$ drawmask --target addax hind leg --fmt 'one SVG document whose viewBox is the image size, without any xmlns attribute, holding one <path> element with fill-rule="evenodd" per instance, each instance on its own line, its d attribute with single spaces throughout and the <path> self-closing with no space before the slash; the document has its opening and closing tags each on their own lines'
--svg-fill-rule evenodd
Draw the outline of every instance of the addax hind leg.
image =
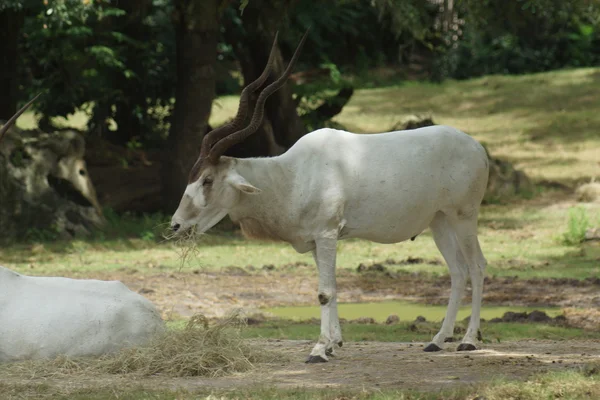
<svg viewBox="0 0 600 400">
<path fill-rule="evenodd" d="M 487 263 L 480 246 L 477 234 L 477 212 L 475 215 L 469 218 L 449 218 L 449 221 L 455 232 L 457 241 L 463 256 L 467 264 L 470 275 L 472 288 L 472 310 L 469 325 L 466 333 L 461 343 L 456 350 L 460 351 L 471 350 L 476 350 L 476 346 L 480 324 L 480 313 L 482 302 L 483 286 L 485 271 Z"/>
<path fill-rule="evenodd" d="M 311 363 L 327 362 L 329 357 L 335 355 L 335 350 L 336 346 L 342 347 L 342 337 L 337 308 L 337 295 L 335 271 L 336 263 L 336 239 L 321 239 L 316 242 L 316 249 L 313 253 L 318 269 L 319 276 L 318 299 L 321 306 L 321 331 L 319 339 L 317 343 L 313 348 L 306 362 Z"/>
<path fill-rule="evenodd" d="M 428 352 L 440 351 L 445 341 L 452 338 L 457 315 L 463 295 L 468 275 L 468 269 L 467 264 L 460 249 L 454 230 L 448 221 L 446 215 L 441 212 L 438 212 L 430 225 L 436 245 L 443 256 L 448 266 L 451 279 L 451 291 L 447 311 L 441 329 L 434 337 L 431 343 L 423 349 Z"/>
</svg>

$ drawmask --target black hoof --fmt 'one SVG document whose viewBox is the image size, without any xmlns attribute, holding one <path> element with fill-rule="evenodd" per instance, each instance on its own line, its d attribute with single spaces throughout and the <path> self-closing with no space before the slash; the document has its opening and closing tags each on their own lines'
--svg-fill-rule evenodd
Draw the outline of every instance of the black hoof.
<svg viewBox="0 0 600 400">
<path fill-rule="evenodd" d="M 326 360 L 320 356 L 309 356 L 305 363 L 324 363 L 328 361 Z"/>
<path fill-rule="evenodd" d="M 340 341 L 337 343 L 340 348 L 343 346 L 343 341 Z"/>
<path fill-rule="evenodd" d="M 467 343 L 462 343 L 458 346 L 457 351 L 470 351 L 477 350 L 477 349 L 473 344 Z"/>
<path fill-rule="evenodd" d="M 453 337 L 449 337 L 445 339 L 444 342 L 446 343 L 455 342 L 455 339 Z"/>
<path fill-rule="evenodd" d="M 423 351 L 428 352 L 435 352 L 443 350 L 440 347 L 433 343 L 431 343 L 423 349 Z"/>
</svg>

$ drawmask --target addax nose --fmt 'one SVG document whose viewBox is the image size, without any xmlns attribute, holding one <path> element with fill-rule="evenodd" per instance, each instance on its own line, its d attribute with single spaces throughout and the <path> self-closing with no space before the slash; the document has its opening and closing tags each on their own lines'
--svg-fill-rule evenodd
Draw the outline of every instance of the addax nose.
<svg viewBox="0 0 600 400">
<path fill-rule="evenodd" d="M 179 223 L 175 223 L 171 225 L 171 229 L 175 232 L 176 232 L 180 229 L 181 225 Z"/>
</svg>

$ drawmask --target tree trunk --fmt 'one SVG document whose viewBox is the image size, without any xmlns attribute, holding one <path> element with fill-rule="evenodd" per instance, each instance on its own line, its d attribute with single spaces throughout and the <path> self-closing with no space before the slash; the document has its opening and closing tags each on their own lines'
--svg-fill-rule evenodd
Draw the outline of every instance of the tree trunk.
<svg viewBox="0 0 600 400">
<path fill-rule="evenodd" d="M 17 91 L 18 87 L 17 71 L 18 49 L 19 37 L 24 21 L 24 11 L 10 8 L 5 8 L 0 14 L 0 55 L 0 119 L 5 120 L 9 119 L 15 113 L 18 99 Z"/>
<path fill-rule="evenodd" d="M 245 33 L 240 32 L 231 21 L 226 21 L 227 26 L 225 32 L 226 40 L 233 48 L 241 67 L 245 85 L 253 81 L 262 73 L 267 62 L 275 33 L 280 26 L 284 6 L 256 0 L 250 2 L 245 9 L 242 17 Z M 265 106 L 265 115 L 263 124 L 256 133 L 249 137 L 246 141 L 231 148 L 226 154 L 239 157 L 276 155 L 291 147 L 296 141 L 306 133 L 306 129 L 296 110 L 296 104 L 292 96 L 293 92 L 292 82 L 288 82 L 268 99 Z M 289 60 L 285 60 L 277 46 L 275 57 L 272 79 L 279 77 L 285 69 Z"/>
<path fill-rule="evenodd" d="M 116 104 L 115 121 L 118 127 L 116 132 L 108 132 L 108 138 L 113 144 L 124 145 L 134 137 L 142 134 L 144 127 L 145 111 L 147 107 L 143 78 L 129 79 L 120 72 L 115 78 L 117 87 L 127 94 L 127 98 Z M 130 0 L 119 3 L 119 7 L 126 11 L 126 20 L 121 32 L 136 41 L 143 42 L 149 34 L 147 28 L 143 23 L 144 18 L 152 11 L 152 0 Z M 128 60 L 127 64 L 129 68 L 135 71 L 143 71 L 143 56 L 144 50 L 132 45 L 127 55 Z"/>
<path fill-rule="evenodd" d="M 215 91 L 215 73 L 219 18 L 218 20 L 220 0 L 176 0 L 173 18 L 176 32 L 177 74 L 176 101 L 173 120 L 168 140 L 168 147 L 166 151 L 163 172 L 165 211 L 174 212 L 186 186 L 188 173 L 199 153 L 202 138 L 207 126 Z"/>
</svg>

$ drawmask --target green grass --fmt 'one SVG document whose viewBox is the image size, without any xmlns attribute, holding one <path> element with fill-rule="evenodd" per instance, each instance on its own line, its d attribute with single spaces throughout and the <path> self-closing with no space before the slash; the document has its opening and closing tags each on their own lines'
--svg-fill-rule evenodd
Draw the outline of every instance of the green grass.
<svg viewBox="0 0 600 400">
<path fill-rule="evenodd" d="M 358 132 L 384 131 L 406 115 L 416 113 L 431 113 L 436 122 L 458 126 L 486 143 L 493 155 L 512 161 L 536 180 L 558 180 L 570 185 L 599 176 L 598 157 L 600 138 L 596 128 L 600 125 L 600 96 L 595 95 L 600 76 L 600 68 L 585 68 L 519 76 L 491 76 L 465 81 L 447 81 L 441 84 L 409 82 L 383 88 L 357 90 L 336 121 Z M 600 275 L 600 248 L 592 245 L 574 247 L 563 240 L 563 233 L 569 230 L 569 208 L 577 204 L 561 192 L 545 189 L 536 191 L 530 199 L 516 198 L 483 207 L 480 217 L 480 240 L 489 265 L 487 274 L 502 276 L 583 278 Z M 73 274 L 82 276 L 127 268 L 146 273 L 180 269 L 181 263 L 176 245 L 161 242 L 161 225 L 169 220 L 168 214 L 138 218 L 131 216 L 118 217 L 108 212 L 109 225 L 92 239 L 69 242 L 49 242 L 41 239 L 0 248 L 0 263 L 19 271 L 34 274 Z M 312 256 L 298 254 L 287 244 L 246 241 L 237 235 L 212 233 L 204 236 L 198 245 L 199 253 L 180 270 L 209 269 L 232 265 L 261 267 L 266 264 L 279 265 L 301 261 L 312 264 Z M 393 245 L 383 245 L 357 240 L 339 242 L 338 267 L 354 269 L 361 263 L 379 262 L 389 258 L 402 259 L 408 256 L 442 260 L 427 230 L 416 241 Z M 225 96 L 214 102 L 211 124 L 217 125 L 234 115 L 238 100 L 236 96 Z M 447 273 L 446 267 L 442 265 L 416 264 L 396 268 L 401 270 L 439 275 Z M 600 221 L 600 206 L 586 203 L 585 210 L 591 221 Z M 36 125 L 33 115 L 27 112 L 17 123 L 21 126 Z M 78 113 L 67 122 L 79 126 L 84 122 L 85 113 Z"/>
<path fill-rule="evenodd" d="M 175 244 L 162 242 L 157 229 L 152 228 L 164 220 L 157 218 L 136 219 L 132 216 L 111 221 L 106 235 L 88 240 L 21 243 L 0 248 L 0 264 L 24 273 L 41 275 L 60 274 L 83 276 L 100 272 L 109 272 L 121 269 L 134 269 L 143 273 L 157 273 L 165 271 L 191 272 L 196 269 L 213 269 L 233 265 L 242 267 L 252 265 L 259 268 L 267 264 L 281 265 L 298 262 L 314 263 L 310 254 L 297 254 L 289 244 L 246 240 L 236 233 L 211 233 L 203 236 L 197 245 L 198 253 L 182 266 L 179 250 Z M 549 193 L 540 198 L 516 201 L 512 204 L 490 205 L 483 207 L 480 219 L 480 238 L 485 256 L 488 260 L 488 274 L 497 276 L 544 277 L 586 278 L 600 275 L 600 247 L 592 245 L 574 247 L 563 242 L 561 235 L 569 227 L 569 207 L 556 205 L 561 199 Z M 337 263 L 339 268 L 355 269 L 360 263 L 382 262 L 389 258 L 401 260 L 409 256 L 441 261 L 443 260 L 427 230 L 414 241 L 391 245 L 383 245 L 360 240 L 339 241 Z M 448 274 L 445 265 L 431 265 L 426 263 L 391 267 L 393 271 L 418 272 L 434 275 Z M 592 221 L 598 218 L 600 207 L 588 203 L 585 207 Z"/>
<path fill-rule="evenodd" d="M 335 120 L 350 129 L 359 132 L 378 132 L 387 130 L 405 115 L 419 113 L 431 114 L 435 122 L 454 126 L 471 134 L 488 145 L 492 154 L 515 163 L 517 168 L 523 169 L 536 180 L 544 179 L 560 181 L 571 184 L 575 181 L 587 180 L 598 175 L 597 154 L 600 142 L 597 128 L 600 124 L 600 115 L 596 111 L 600 106 L 600 98 L 595 94 L 600 78 L 600 68 L 566 70 L 519 76 L 491 76 L 463 81 L 449 81 L 439 84 L 409 82 L 389 88 L 359 90 Z"/>
<path fill-rule="evenodd" d="M 368 133 L 387 131 L 405 116 L 413 114 L 431 114 L 435 123 L 451 125 L 461 129 L 487 144 L 493 156 L 513 162 L 518 169 L 522 169 L 536 181 L 545 180 L 558 181 L 571 185 L 599 176 L 598 163 L 600 114 L 596 111 L 600 106 L 600 98 L 596 93 L 600 80 L 600 68 L 582 68 L 516 76 L 490 76 L 462 81 L 449 80 L 439 84 L 419 82 L 404 82 L 389 87 L 370 89 L 358 89 L 343 110 L 334 120 L 353 132 Z M 223 96 L 214 104 L 210 123 L 217 125 L 234 116 L 238 100 L 238 96 Z"/>
<path fill-rule="evenodd" d="M 600 122 L 600 97 L 596 94 L 600 76 L 600 68 L 587 68 L 518 76 L 492 76 L 459 82 L 447 81 L 441 84 L 407 83 L 377 89 L 359 89 L 335 121 L 356 132 L 367 133 L 385 131 L 408 114 L 431 114 L 435 122 L 456 126 L 486 143 L 492 155 L 512 162 L 538 182 L 545 180 L 558 181 L 571 186 L 599 176 Z M 236 234 L 215 233 L 204 236 L 198 244 L 198 254 L 181 267 L 177 246 L 161 242 L 159 225 L 167 221 L 169 216 L 118 216 L 108 213 L 109 223 L 104 231 L 89 239 L 69 242 L 40 240 L 9 245 L 0 249 L 0 264 L 27 274 L 44 275 L 92 276 L 101 272 L 133 270 L 146 274 L 218 268 L 231 265 L 260 267 L 265 264 L 281 265 L 300 261 L 312 264 L 312 256 L 297 254 L 288 244 L 246 241 Z M 489 265 L 487 274 L 500 276 L 585 278 L 600 276 L 600 245 L 565 243 L 563 234 L 568 231 L 580 237 L 581 225 L 569 216 L 569 209 L 577 205 L 572 197 L 557 191 L 538 189 L 528 198 L 517 198 L 483 207 L 480 217 L 480 240 Z M 113 384 L 107 381 L 88 388 L 83 385 L 56 385 L 36 382 L 0 383 L 1 398 L 127 399 L 443 399 L 485 398 L 489 400 L 513 398 L 526 400 L 560 398 L 569 399 L 600 398 L 600 383 L 597 375 L 572 371 L 540 375 L 523 382 L 492 382 L 486 385 L 432 393 L 401 391 L 366 391 L 256 388 L 237 390 L 172 390 L 144 387 L 134 382 Z M 389 258 L 403 259 L 409 256 L 442 260 L 427 231 L 415 241 L 393 245 L 383 245 L 357 240 L 339 242 L 338 264 L 340 268 L 354 269 L 361 263 L 381 262 Z M 533 338 L 558 340 L 596 338 L 595 332 L 552 325 L 507 323 L 482 323 L 484 340 L 495 342 Z M 343 324 L 344 336 L 346 341 L 429 341 L 439 328 L 439 323 L 402 323 L 394 326 Z M 264 325 L 248 327 L 243 333 L 247 338 L 313 339 L 318 335 L 319 325 L 286 321 L 271 321 Z M 218 125 L 235 114 L 237 96 L 225 96 L 214 103 L 210 124 Z M 394 271 L 423 272 L 434 275 L 448 274 L 445 265 L 416 264 L 392 267 Z M 88 118 L 84 112 L 78 112 L 62 124 L 83 128 Z M 582 204 L 590 221 L 600 221 L 600 205 Z M 33 114 L 27 113 L 17 122 L 20 127 L 31 128 L 38 124 Z"/>
<path fill-rule="evenodd" d="M 440 323 L 424 322 L 419 323 L 407 322 L 401 322 L 395 325 L 344 323 L 342 329 L 344 340 L 348 342 L 367 341 L 396 342 L 429 342 L 440 329 Z M 532 339 L 566 340 L 573 339 L 598 339 L 598 332 L 554 325 L 523 323 L 494 323 L 482 322 L 481 331 L 484 341 L 499 342 Z M 249 326 L 243 330 L 244 337 L 249 338 L 282 339 L 295 340 L 312 340 L 319 336 L 320 326 L 315 323 L 280 321 L 269 321 L 257 326 Z M 460 321 L 455 329 L 455 338 L 460 338 L 464 334 L 467 324 Z"/>
<path fill-rule="evenodd" d="M 127 400 L 292 400 L 448 400 L 480 399 L 495 400 L 517 399 L 521 400 L 560 399 L 574 400 L 599 398 L 600 394 L 600 380 L 597 372 L 597 366 L 590 367 L 576 371 L 546 373 L 534 376 L 524 381 L 509 381 L 499 380 L 483 385 L 471 385 L 458 389 L 443 390 L 435 392 L 421 392 L 409 390 L 371 389 L 355 390 L 332 387 L 324 389 L 296 388 L 285 389 L 262 386 L 251 388 L 233 390 L 229 389 L 206 389 L 188 390 L 150 389 L 134 383 L 115 385 L 106 384 L 96 387 L 81 388 L 76 386 L 57 387 L 46 383 L 22 383 L 14 384 L 0 382 L 0 392 L 6 400 L 21 399 L 100 400 L 112 399 Z"/>
<path fill-rule="evenodd" d="M 388 130 L 407 114 L 431 114 L 435 122 L 454 126 L 471 134 L 488 145 L 493 155 L 513 162 L 536 180 L 555 180 L 570 184 L 599 176 L 597 160 L 600 141 L 598 130 L 600 123 L 600 98 L 597 94 L 597 88 L 600 81 L 600 68 L 582 68 L 516 76 L 490 76 L 462 81 L 449 80 L 439 84 L 420 82 L 406 82 L 383 88 L 357 89 L 350 101 L 334 120 L 354 132 L 379 132 Z M 213 103 L 210 125 L 217 126 L 233 116 L 237 110 L 238 96 L 222 96 Z M 67 120 L 57 118 L 58 125 L 84 128 L 88 117 L 84 111 L 78 111 Z M 18 119 L 17 126 L 31 129 L 37 125 L 37 119 L 30 111 Z"/>
<path fill-rule="evenodd" d="M 585 235 L 587 230 L 591 225 L 591 223 L 588 215 L 586 209 L 580 206 L 581 207 L 574 207 L 569 210 L 568 230 L 563 235 L 563 240 L 566 245 L 577 245 L 584 241 Z"/>
</svg>

